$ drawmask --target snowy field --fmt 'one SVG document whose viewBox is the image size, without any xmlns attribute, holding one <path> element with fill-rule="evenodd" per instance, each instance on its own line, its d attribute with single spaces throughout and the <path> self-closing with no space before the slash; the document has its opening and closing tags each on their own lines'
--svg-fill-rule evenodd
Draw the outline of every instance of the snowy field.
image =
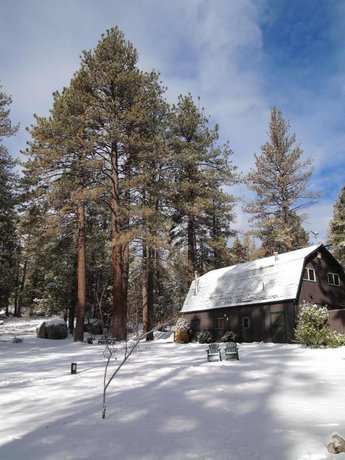
<svg viewBox="0 0 345 460">
<path fill-rule="evenodd" d="M 315 350 L 293 345 L 263 344 L 240 344 L 240 361 L 206 362 L 206 346 L 198 344 L 179 345 L 162 339 L 140 344 L 139 349 L 129 360 L 109 387 L 106 419 L 101 419 L 104 364 L 104 346 L 75 343 L 70 339 L 53 341 L 36 338 L 34 331 L 37 322 L 11 319 L 0 325 L 0 385 L 1 389 L 0 460 L 195 460 L 306 460 L 345 459 L 345 454 L 329 454 L 325 446 L 333 430 L 345 436 L 345 348 Z M 70 375 L 70 365 L 74 361 L 78 366 L 77 375 Z M 119 358 L 111 363 L 113 370 L 122 355 L 121 344 L 117 353 Z M 22 343 L 11 342 L 15 335 L 24 339 Z"/>
</svg>

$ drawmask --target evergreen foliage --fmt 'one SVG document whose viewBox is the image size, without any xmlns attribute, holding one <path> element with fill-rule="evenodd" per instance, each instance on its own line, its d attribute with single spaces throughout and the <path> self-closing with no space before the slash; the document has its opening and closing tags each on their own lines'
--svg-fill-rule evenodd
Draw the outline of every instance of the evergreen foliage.
<svg viewBox="0 0 345 460">
<path fill-rule="evenodd" d="M 202 344 L 209 344 L 214 342 L 214 338 L 212 333 L 209 331 L 201 331 L 197 336 L 197 341 Z"/>
<path fill-rule="evenodd" d="M 261 254 L 257 250 L 254 240 L 251 237 L 249 231 L 242 236 L 242 242 L 238 233 L 237 234 L 230 249 L 230 265 L 234 265 L 247 262 L 261 257 Z"/>
<path fill-rule="evenodd" d="M 255 167 L 247 176 L 247 186 L 256 193 L 256 198 L 245 205 L 245 210 L 252 215 L 252 219 L 258 229 L 257 236 L 261 239 L 264 255 L 271 255 L 274 251 L 285 252 L 308 245 L 308 236 L 302 225 L 303 217 L 297 212 L 309 206 L 317 199 L 317 195 L 309 190 L 309 182 L 313 171 L 311 159 L 302 159 L 303 152 L 299 146 L 295 144 L 295 134 L 290 134 L 290 126 L 279 109 L 273 107 L 271 111 L 271 118 L 269 124 L 269 140 L 261 148 L 261 155 L 255 154 Z"/>
<path fill-rule="evenodd" d="M 193 278 L 196 271 L 203 273 L 212 268 L 218 268 L 227 262 L 228 251 L 226 247 L 227 239 L 231 235 L 230 224 L 233 220 L 233 197 L 224 192 L 223 186 L 233 184 L 237 179 L 234 167 L 230 161 L 231 151 L 228 144 L 222 146 L 218 146 L 219 132 L 219 126 L 209 127 L 209 121 L 202 110 L 197 107 L 191 95 L 179 96 L 178 103 L 172 107 L 170 116 L 171 130 L 171 142 L 173 174 L 172 206 L 173 210 L 172 218 L 173 226 L 171 230 L 172 242 L 180 247 L 184 247 L 187 253 L 188 275 L 185 282 L 189 285 Z"/>
<path fill-rule="evenodd" d="M 26 307 L 30 312 L 63 313 L 69 317 L 71 330 L 76 319 L 75 340 L 83 340 L 85 320 L 96 316 L 116 339 L 126 339 L 128 322 L 136 331 L 142 323 L 145 332 L 151 331 L 154 325 L 177 312 L 195 275 L 212 269 L 243 262 L 272 253 L 292 250 L 308 244 L 308 237 L 302 226 L 303 218 L 298 212 L 313 203 L 317 196 L 308 190 L 312 169 L 311 160 L 302 160 L 302 152 L 281 112 L 273 107 L 269 127 L 269 141 L 262 146 L 261 155 L 255 155 L 255 167 L 247 177 L 247 185 L 258 195 L 246 208 L 257 226 L 256 234 L 262 241 L 262 254 L 251 242 L 248 234 L 235 238 L 232 248 L 228 248 L 228 238 L 235 235 L 232 230 L 234 199 L 227 188 L 238 181 L 236 169 L 231 160 L 232 152 L 228 144 L 219 145 L 219 127 L 210 125 L 209 119 L 190 94 L 180 95 L 176 104 L 169 106 L 164 99 L 164 89 L 157 72 L 143 72 L 138 68 L 138 52 L 117 27 L 105 32 L 95 49 L 83 52 L 80 67 L 67 87 L 54 93 L 49 117 L 35 116 L 35 124 L 29 128 L 30 136 L 22 183 L 25 197 L 17 225 L 16 219 L 13 163 L 3 143 L 3 138 L 14 135 L 17 128 L 11 125 L 8 107 L 12 100 L 0 91 L 0 307 L 7 307 L 12 296 L 17 316 Z M 343 263 L 344 209 L 344 187 L 336 204 L 329 238 Z M 181 318 L 176 329 L 177 340 L 190 341 L 193 333 L 187 322 Z M 225 340 L 232 338 L 230 331 Z"/>
<path fill-rule="evenodd" d="M 3 139 L 13 136 L 19 127 L 13 126 L 9 117 L 10 111 L 9 107 L 12 101 L 11 97 L 7 95 L 2 91 L 0 85 L 0 309 L 4 309 L 8 313 L 9 302 L 10 296 L 16 285 L 16 264 L 17 254 L 16 231 L 16 213 L 15 209 L 16 201 L 14 185 L 16 181 L 14 171 L 15 162 L 11 157 L 5 144 Z"/>
<path fill-rule="evenodd" d="M 221 337 L 220 342 L 236 342 L 237 338 L 237 336 L 235 332 L 233 331 L 226 331 L 224 335 Z"/>
<path fill-rule="evenodd" d="M 83 52 L 80 67 L 67 87 L 55 94 L 49 118 L 35 116 L 36 124 L 30 128 L 31 140 L 27 150 L 28 160 L 25 164 L 23 185 L 26 192 L 26 210 L 23 215 L 22 236 L 22 255 L 26 262 L 22 265 L 19 304 L 28 307 L 39 303 L 48 309 L 63 308 L 58 293 L 65 294 L 65 307 L 69 309 L 72 325 L 75 308 L 77 320 L 75 339 L 82 340 L 84 320 L 91 315 L 98 317 L 117 339 L 126 339 L 128 319 L 136 330 L 142 322 L 145 331 L 150 331 L 154 323 L 162 320 L 178 310 L 189 286 L 187 275 L 197 269 L 202 272 L 227 263 L 228 250 L 226 245 L 232 219 L 233 198 L 222 187 L 235 181 L 234 167 L 229 160 L 230 150 L 228 145 L 220 147 L 218 143 L 218 127 L 210 128 L 203 112 L 196 107 L 191 96 L 180 96 L 177 106 L 170 107 L 163 99 L 165 89 L 162 85 L 156 72 L 144 73 L 137 67 L 138 53 L 117 27 L 107 31 L 93 50 Z M 53 293 L 53 279 L 61 280 L 67 275 L 66 290 L 58 289 Z M 71 257 L 54 258 L 55 247 L 64 247 Z M 54 268 L 40 258 L 54 259 Z M 73 276 L 65 270 L 64 263 L 74 272 Z"/>
<path fill-rule="evenodd" d="M 297 326 L 295 330 L 295 337 L 303 345 L 314 347 L 320 347 L 324 346 L 329 347 L 335 347 L 345 345 L 345 337 L 330 330 L 328 326 L 328 312 L 327 307 L 321 307 L 315 304 L 306 303 L 301 306 L 298 318 Z"/>
<path fill-rule="evenodd" d="M 343 266 L 345 269 L 345 185 L 341 190 L 337 199 L 336 203 L 334 204 L 333 217 L 330 224 L 329 233 L 329 241 L 331 245 L 331 250 L 334 255 L 337 259 Z"/>
</svg>

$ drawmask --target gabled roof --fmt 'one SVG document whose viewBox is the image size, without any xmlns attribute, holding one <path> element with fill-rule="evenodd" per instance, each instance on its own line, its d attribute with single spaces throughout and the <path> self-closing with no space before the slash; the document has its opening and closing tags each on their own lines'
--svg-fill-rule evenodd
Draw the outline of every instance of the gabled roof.
<svg viewBox="0 0 345 460">
<path fill-rule="evenodd" d="M 195 281 L 192 282 L 181 312 L 186 313 L 227 307 L 283 301 L 296 299 L 304 265 L 305 259 L 312 254 L 320 249 L 323 245 L 314 245 L 309 247 L 240 264 L 211 271 L 201 276 L 197 281 L 197 290 Z"/>
</svg>

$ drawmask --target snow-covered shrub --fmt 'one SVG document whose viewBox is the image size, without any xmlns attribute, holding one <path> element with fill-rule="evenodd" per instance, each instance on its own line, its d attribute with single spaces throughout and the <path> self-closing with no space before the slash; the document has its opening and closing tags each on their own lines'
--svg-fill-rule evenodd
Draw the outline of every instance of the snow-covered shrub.
<svg viewBox="0 0 345 460">
<path fill-rule="evenodd" d="M 103 325 L 102 321 L 96 318 L 91 318 L 88 323 L 84 324 L 84 331 L 90 333 L 94 335 L 99 335 L 103 334 Z"/>
<path fill-rule="evenodd" d="M 332 347 L 342 346 L 345 342 L 345 336 L 332 331 L 328 328 L 328 311 L 326 307 L 321 307 L 315 304 L 309 303 L 304 303 L 301 307 L 298 318 L 297 326 L 295 330 L 295 336 L 298 341 L 306 346 L 319 347 L 323 346 Z"/>
<path fill-rule="evenodd" d="M 193 333 L 193 332 L 188 321 L 187 320 L 183 318 L 179 318 L 176 323 L 175 328 L 175 341 L 179 343 L 189 343 L 191 340 Z"/>
<path fill-rule="evenodd" d="M 197 341 L 202 344 L 207 344 L 212 343 L 214 342 L 214 338 L 212 333 L 208 331 L 203 331 L 199 333 L 197 337 Z"/>
<path fill-rule="evenodd" d="M 221 337 L 220 342 L 236 342 L 237 338 L 237 336 L 235 332 L 233 331 L 226 331 L 224 335 Z"/>
</svg>

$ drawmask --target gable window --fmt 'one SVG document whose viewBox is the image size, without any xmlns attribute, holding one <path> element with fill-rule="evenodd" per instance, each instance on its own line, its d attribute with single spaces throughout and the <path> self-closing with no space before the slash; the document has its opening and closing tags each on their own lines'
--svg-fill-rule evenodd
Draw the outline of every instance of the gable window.
<svg viewBox="0 0 345 460">
<path fill-rule="evenodd" d="M 328 281 L 329 285 L 338 286 L 340 286 L 340 278 L 338 274 L 334 273 L 328 273 Z"/>
<path fill-rule="evenodd" d="M 247 316 L 243 316 L 241 319 L 241 325 L 243 329 L 248 329 L 249 327 L 249 317 Z"/>
<path fill-rule="evenodd" d="M 316 281 L 316 277 L 315 270 L 311 268 L 305 268 L 304 270 L 303 279 L 309 281 Z"/>
<path fill-rule="evenodd" d="M 224 329 L 225 327 L 225 318 L 223 317 L 217 317 L 216 319 L 216 323 L 215 328 L 218 329 Z"/>
</svg>

